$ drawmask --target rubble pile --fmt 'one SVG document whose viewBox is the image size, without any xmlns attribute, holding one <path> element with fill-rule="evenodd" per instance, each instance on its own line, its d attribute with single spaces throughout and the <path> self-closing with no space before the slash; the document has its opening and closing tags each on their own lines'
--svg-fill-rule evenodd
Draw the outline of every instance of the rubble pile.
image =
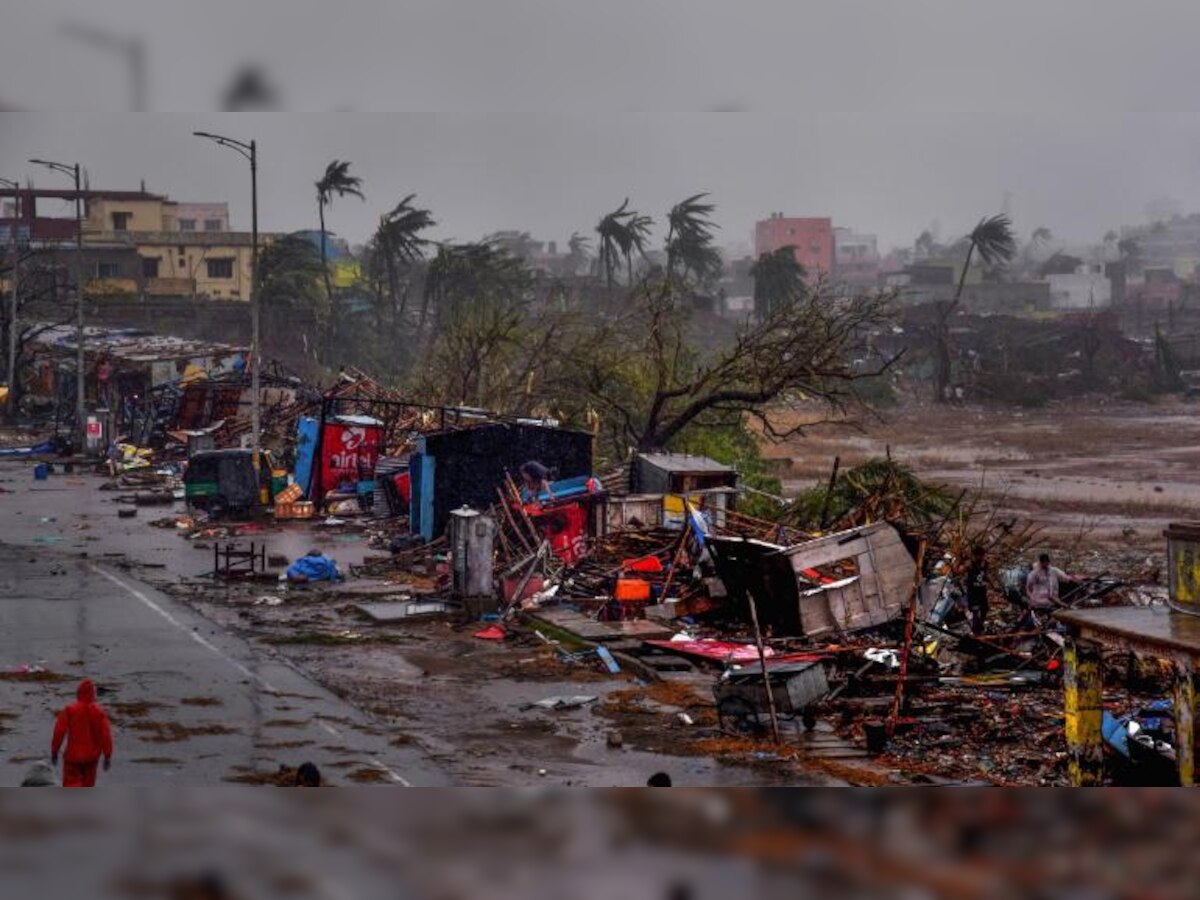
<svg viewBox="0 0 1200 900">
<path fill-rule="evenodd" d="M 325 390 L 277 371 L 264 379 L 262 456 L 240 446 L 248 430 L 244 373 L 234 372 L 156 390 L 140 423 L 145 443 L 117 434 L 106 461 L 114 501 L 129 507 L 184 502 L 188 509 L 152 520 L 213 553 L 213 578 L 253 584 L 255 617 L 298 602 L 264 590 L 332 591 L 378 621 L 403 624 L 432 618 L 457 623 L 468 635 L 526 655 L 539 648 L 562 677 L 671 685 L 687 702 L 635 701 L 595 707 L 645 723 L 668 715 L 676 752 L 723 753 L 758 764 L 800 765 L 814 756 L 876 767 L 844 777 L 870 782 L 883 769 L 912 780 L 1060 785 L 1069 778 L 1063 712 L 1064 632 L 1052 612 L 1030 610 L 1025 587 L 1039 530 L 1000 514 L 978 496 L 927 484 L 890 456 L 840 471 L 764 520 L 738 511 L 738 472 L 707 458 L 665 453 L 638 454 L 628 465 L 599 477 L 592 472 L 592 436 L 545 422 L 417 403 L 351 369 Z M 1113 750 L 1125 778 L 1143 750 L 1152 769 L 1173 750 L 1172 724 L 1147 713 L 1169 678 L 1110 683 L 1106 710 L 1125 732 L 1152 735 L 1149 748 Z M 1101 574 L 1071 576 L 1054 602 L 1063 612 L 1129 603 L 1120 580 Z M 359 542 L 365 552 L 347 566 L 309 545 Z M 325 631 L 304 638 L 346 644 L 343 612 L 333 610 Z M 971 578 L 985 585 L 990 607 L 974 622 L 968 596 Z M 276 559 L 267 546 L 286 535 L 291 554 Z"/>
</svg>

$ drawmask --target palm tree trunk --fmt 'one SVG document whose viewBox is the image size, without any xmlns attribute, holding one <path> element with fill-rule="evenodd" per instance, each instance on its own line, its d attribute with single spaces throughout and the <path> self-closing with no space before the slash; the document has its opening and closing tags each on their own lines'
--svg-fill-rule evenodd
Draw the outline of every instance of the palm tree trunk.
<svg viewBox="0 0 1200 900">
<path fill-rule="evenodd" d="M 952 376 L 952 365 L 949 332 L 949 318 L 959 304 L 975 248 L 974 241 L 969 246 L 967 255 L 952 302 L 939 311 L 935 339 L 935 378 L 936 402 L 945 403 L 949 399 L 946 395 Z"/>
<path fill-rule="evenodd" d="M 320 253 L 325 286 L 327 293 L 327 298 L 332 305 L 332 284 L 328 265 L 326 247 L 326 233 L 324 215 L 324 203 L 322 199 L 319 199 L 320 243 Z"/>
<path fill-rule="evenodd" d="M 969 246 L 967 256 L 957 286 L 954 299 L 947 311 L 947 315 L 955 309 L 959 304 L 975 248 L 974 241 Z"/>
</svg>

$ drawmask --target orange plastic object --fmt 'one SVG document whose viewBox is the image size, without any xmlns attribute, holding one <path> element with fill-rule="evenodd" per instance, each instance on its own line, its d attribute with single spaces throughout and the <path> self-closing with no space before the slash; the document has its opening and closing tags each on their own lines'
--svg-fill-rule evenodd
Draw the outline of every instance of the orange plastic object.
<svg viewBox="0 0 1200 900">
<path fill-rule="evenodd" d="M 626 602 L 645 602 L 650 600 L 651 594 L 651 586 L 649 582 L 639 579 L 631 579 L 619 578 L 616 582 L 615 598 L 619 601 Z"/>
</svg>

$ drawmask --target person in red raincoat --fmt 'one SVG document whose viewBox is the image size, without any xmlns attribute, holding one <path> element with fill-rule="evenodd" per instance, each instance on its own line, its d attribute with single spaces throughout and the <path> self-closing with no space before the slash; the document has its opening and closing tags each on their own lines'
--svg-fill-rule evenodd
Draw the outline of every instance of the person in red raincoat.
<svg viewBox="0 0 1200 900">
<path fill-rule="evenodd" d="M 52 741 L 52 764 L 57 765 L 59 752 L 65 739 L 66 745 L 63 761 L 63 787 L 91 787 L 95 785 L 97 769 L 102 756 L 105 772 L 109 770 L 113 751 L 110 725 L 106 711 L 95 702 L 97 692 L 91 679 L 85 679 L 78 685 L 76 702 L 67 706 L 58 713 Z"/>
</svg>

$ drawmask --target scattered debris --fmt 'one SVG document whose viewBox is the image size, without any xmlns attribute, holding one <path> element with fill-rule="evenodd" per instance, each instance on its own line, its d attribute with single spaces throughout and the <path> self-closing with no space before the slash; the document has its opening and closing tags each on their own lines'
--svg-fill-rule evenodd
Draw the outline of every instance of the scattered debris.
<svg viewBox="0 0 1200 900">
<path fill-rule="evenodd" d="M 595 702 L 599 697 L 592 695 L 571 695 L 567 696 L 552 696 L 526 705 L 521 709 L 529 709 L 534 708 L 550 710 L 562 710 L 578 708 Z"/>
</svg>

